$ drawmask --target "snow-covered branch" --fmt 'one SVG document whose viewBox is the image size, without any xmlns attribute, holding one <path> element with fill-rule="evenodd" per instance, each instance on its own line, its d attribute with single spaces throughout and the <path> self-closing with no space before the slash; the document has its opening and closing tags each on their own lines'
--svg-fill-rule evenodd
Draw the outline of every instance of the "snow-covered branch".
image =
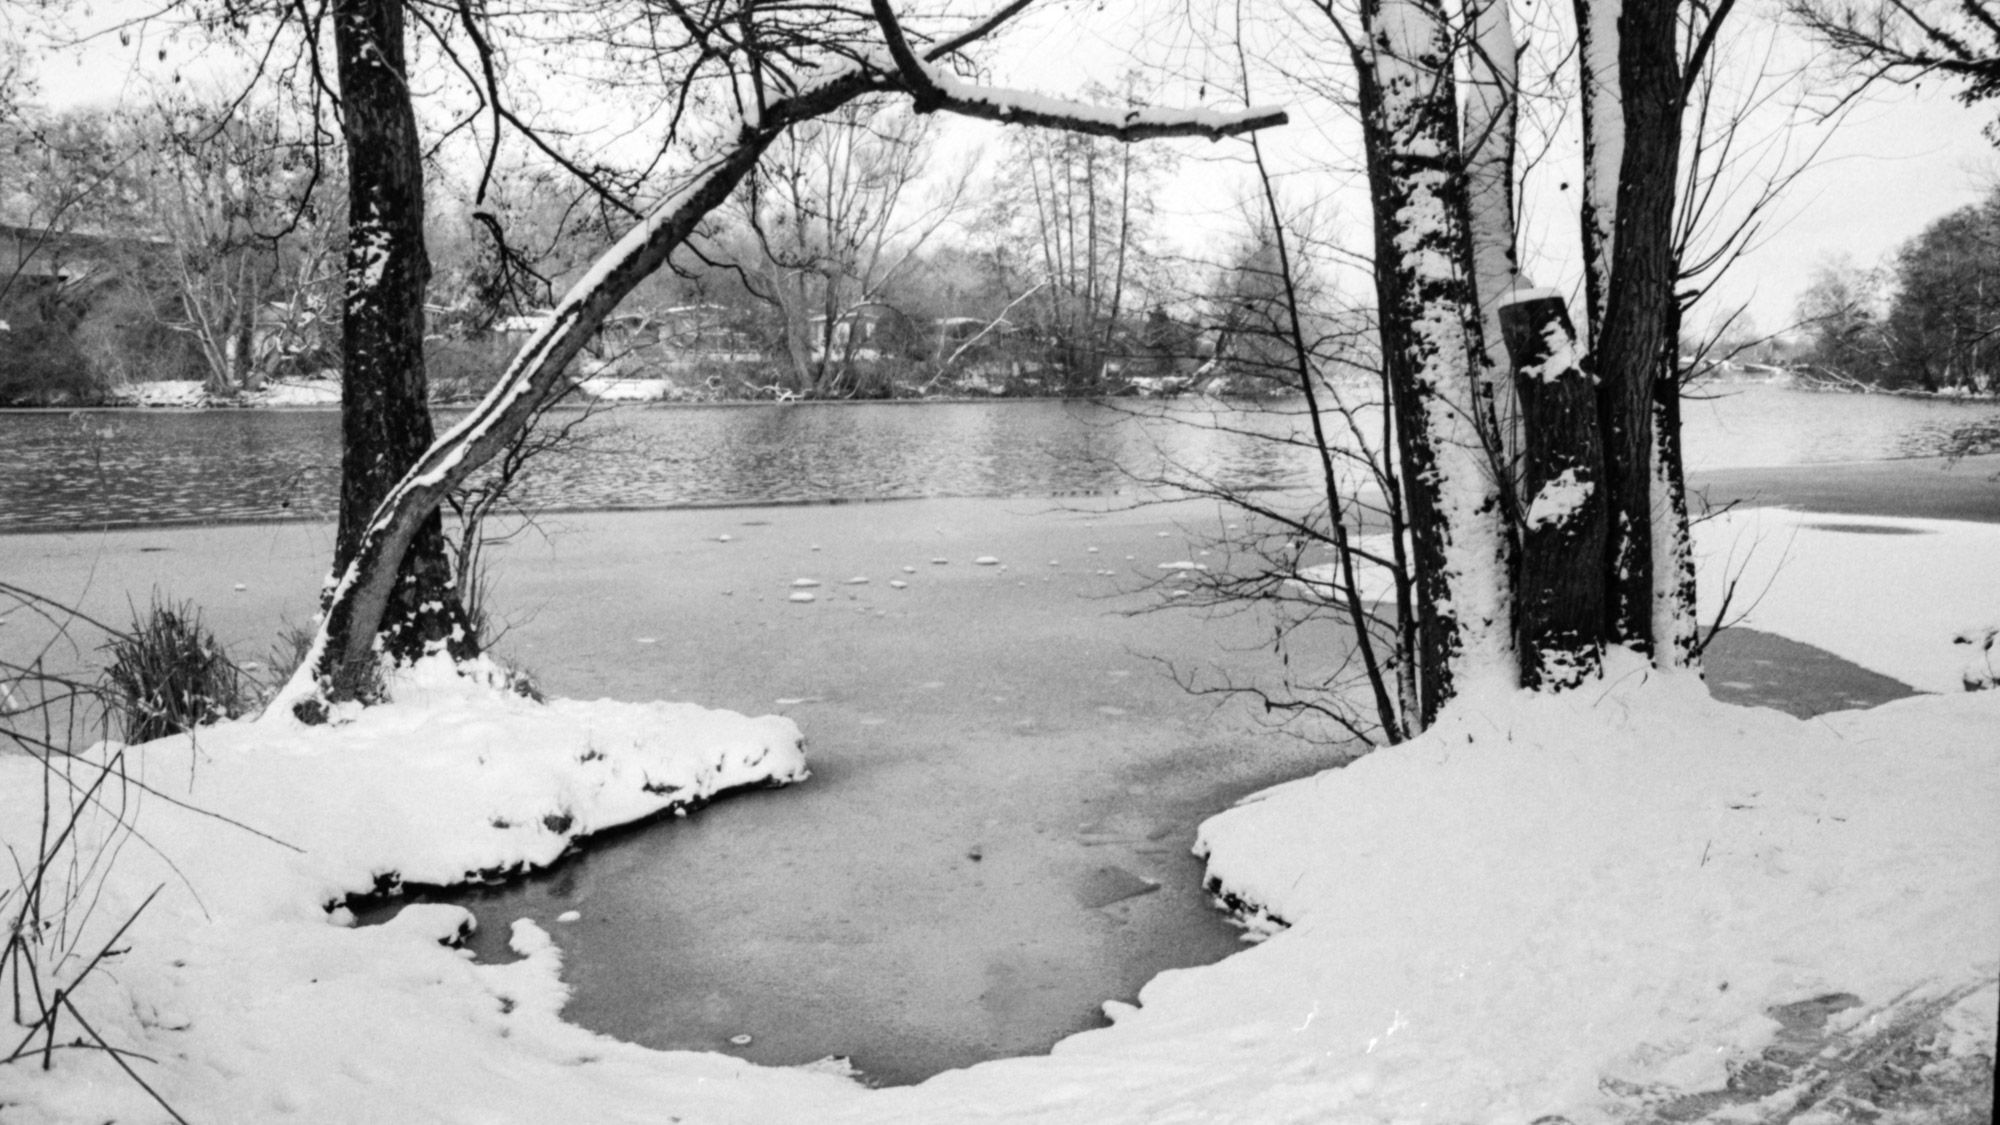
<svg viewBox="0 0 2000 1125">
<path fill-rule="evenodd" d="M 1111 108 L 1019 90 L 970 84 L 942 71 L 912 51 L 888 0 L 872 0 L 873 9 L 899 76 L 921 113 L 942 111 L 1001 123 L 1047 128 L 1132 141 L 1178 137 L 1204 137 L 1214 140 L 1288 123 L 1288 114 L 1279 107 L 1253 107 L 1238 111 Z"/>
</svg>

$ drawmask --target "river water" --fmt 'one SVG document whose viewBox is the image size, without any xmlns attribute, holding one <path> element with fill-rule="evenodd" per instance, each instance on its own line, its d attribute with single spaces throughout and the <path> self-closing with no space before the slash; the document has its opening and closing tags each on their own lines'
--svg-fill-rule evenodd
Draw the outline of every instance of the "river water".
<svg viewBox="0 0 2000 1125">
<path fill-rule="evenodd" d="M 517 491 L 525 506 L 546 509 L 607 509 L 942 496 L 1058 496 L 1126 491 L 1180 471 L 1240 489 L 1310 486 L 1315 462 L 1306 448 L 1268 439 L 1303 437 L 1307 425 L 1296 401 L 1258 407 L 1222 406 L 1208 400 L 1102 403 L 1046 401 L 627 407 L 590 415 L 558 410 L 554 422 L 577 421 L 577 447 L 539 460 Z M 333 410 L 247 411 L 0 412 L 0 532 L 332 516 L 336 502 L 339 453 L 338 416 Z M 1693 470 L 1933 456 L 2000 445 L 2000 404 L 1868 395 L 1816 394 L 1755 385 L 1711 389 L 1685 403 L 1685 449 Z M 441 427 L 459 415 L 441 410 Z"/>
</svg>

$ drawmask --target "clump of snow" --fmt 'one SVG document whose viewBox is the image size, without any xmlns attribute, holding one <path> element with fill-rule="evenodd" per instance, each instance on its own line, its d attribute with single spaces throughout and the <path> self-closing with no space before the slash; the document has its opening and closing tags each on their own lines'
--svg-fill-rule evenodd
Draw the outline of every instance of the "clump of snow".
<svg viewBox="0 0 2000 1125">
<path fill-rule="evenodd" d="M 2000 623 L 1993 623 L 1964 630 L 1954 637 L 1954 643 L 1972 646 L 1972 655 L 1961 670 L 1961 681 L 1966 691 L 1991 690 L 2000 685 L 2000 665 L 1996 665 L 1996 641 L 2000 639 Z"/>
<path fill-rule="evenodd" d="M 328 373 L 321 377 L 306 379 L 272 379 L 258 389 L 228 394 L 216 393 L 200 380 L 165 380 L 129 383 L 112 395 L 117 403 L 146 408 L 197 409 L 216 408 L 280 408 L 337 405 L 341 400 L 341 385 L 337 373 Z"/>
<path fill-rule="evenodd" d="M 656 378 L 623 377 L 612 375 L 598 375 L 579 380 L 577 386 L 585 397 L 602 402 L 656 402 L 678 399 L 686 396 L 680 387 L 671 380 Z"/>
<path fill-rule="evenodd" d="M 1544 483 L 1535 495 L 1525 520 L 1527 528 L 1531 530 L 1564 523 L 1587 502 L 1593 490 L 1592 482 L 1578 479 L 1576 469 L 1572 467 Z"/>
<path fill-rule="evenodd" d="M 270 380 L 261 390 L 244 395 L 246 405 L 269 407 L 296 407 L 337 405 L 341 400 L 341 385 L 338 378 L 307 380 Z"/>
</svg>

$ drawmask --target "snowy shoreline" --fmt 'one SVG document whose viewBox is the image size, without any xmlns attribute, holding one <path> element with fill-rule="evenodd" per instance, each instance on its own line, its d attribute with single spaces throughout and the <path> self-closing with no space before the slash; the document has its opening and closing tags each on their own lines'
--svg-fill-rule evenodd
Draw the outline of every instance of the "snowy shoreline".
<svg viewBox="0 0 2000 1125">
<path fill-rule="evenodd" d="M 1933 1001 L 1938 1059 L 1990 1058 L 2000 909 L 2000 884 L 1988 838 L 2000 810 L 2000 693 L 1932 695 L 1810 722 L 1712 702 L 1698 682 L 1619 665 L 1600 687 L 1553 698 L 1512 695 L 1466 700 L 1426 739 L 1263 792 L 1207 821 L 1200 837 L 1219 885 L 1291 923 L 1269 940 L 1211 967 L 1162 974 L 1130 1005 L 1107 1005 L 1115 1026 L 1067 1039 L 1049 1056 L 1000 1060 L 896 1090 L 866 1091 L 830 1069 L 770 1069 L 715 1055 L 646 1051 L 561 1022 L 560 954 L 537 927 L 516 928 L 522 963 L 476 966 L 442 945 L 466 920 L 456 907 L 415 907 L 381 928 L 329 927 L 320 905 L 392 868 L 412 880 L 561 855 L 569 841 L 546 818 L 569 814 L 568 833 L 601 829 L 667 767 L 636 765 L 621 740 L 659 737 L 641 704 L 566 704 L 551 710 L 442 680 L 334 729 L 238 724 L 147 747 L 147 777 L 309 849 L 304 857 L 148 800 L 141 828 L 188 873 L 186 889 L 143 847 L 124 849 L 90 933 L 101 935 L 155 884 L 168 883 L 111 975 L 87 980 L 77 999 L 109 1037 L 161 1061 L 141 1071 L 192 1120 L 651 1120 L 661 1112 L 714 1121 L 1176 1120 L 1525 1121 L 1559 1112 L 1581 1125 L 1718 1088 L 1790 1026 L 1771 1013 L 1809 997 L 1856 996 L 1824 1024 L 1829 1035 L 1862 1035 L 1895 1004 Z M 1755 624 L 1833 649 L 1919 686 L 1948 674 L 1955 655 L 1939 623 L 2000 608 L 1976 561 L 1996 557 L 1996 527 L 1871 518 L 1908 534 L 1857 536 L 1790 513 L 1764 513 L 1703 526 L 1711 566 L 1758 540 L 1788 556 Z M 164 1115 L 97 1053 L 68 1052 L 53 1069 L 0 1065 L 0 1104 L 26 1121 L 155 1120 Z M 0 759 L 0 836 L 33 852 L 34 776 Z M 748 759 L 797 733 L 782 720 L 741 746 L 705 784 L 755 783 Z M 715 734 L 688 738 L 690 769 L 711 761 Z M 1926 582 L 1881 582 L 1898 565 Z"/>
</svg>

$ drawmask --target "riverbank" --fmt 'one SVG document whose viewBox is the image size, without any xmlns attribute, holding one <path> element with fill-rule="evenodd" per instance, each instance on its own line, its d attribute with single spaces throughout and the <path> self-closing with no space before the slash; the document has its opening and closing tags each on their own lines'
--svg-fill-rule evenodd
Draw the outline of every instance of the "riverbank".
<svg viewBox="0 0 2000 1125">
<path fill-rule="evenodd" d="M 1812 722 L 1712 705 L 1697 685 L 1633 670 L 1558 701 L 1484 700 L 1435 738 L 1276 790 L 1201 829 L 1214 876 L 1294 926 L 1213 968 L 1157 976 L 1111 1028 L 1065 1041 L 1053 1054 L 952 1071 L 914 1088 L 869 1092 L 825 1074 L 757 1069 L 716 1055 L 644 1052 L 555 1022 L 565 975 L 593 972 L 577 944 L 635 914 L 670 965 L 710 930 L 726 935 L 715 962 L 769 959 L 772 977 L 705 989 L 672 1015 L 754 1055 L 794 1017 L 753 1023 L 764 999 L 798 997 L 861 1025 L 855 995 L 882 1002 L 884 1021 L 956 1047 L 973 1038 L 929 1022 L 932 1010 L 994 1021 L 1040 1001 L 1029 973 L 1059 956 L 1049 927 L 1110 935 L 1145 930 L 1182 883 L 1191 823 L 1224 806 L 1282 744 L 1220 731 L 1128 644 L 1256 645 L 1255 622 L 1104 615 L 1165 562 L 1197 562 L 1208 511 L 1070 509 L 1015 501 L 920 501 L 906 505 L 601 515 L 565 520 L 548 542 L 503 548 L 502 604 L 541 610 L 516 628 L 521 655 L 588 694 L 619 677 L 637 693 L 788 712 L 811 739 L 814 778 L 801 787 L 723 803 L 656 835 L 690 844 L 655 866 L 716 863 L 633 896 L 612 894 L 613 872 L 566 865 L 514 938 L 528 958 L 515 966 L 473 967 L 434 945 L 462 916 L 438 906 L 376 931 L 335 930 L 273 848 L 187 872 L 197 891 L 228 880 L 225 917 L 204 924 L 172 883 L 174 927 L 142 927 L 116 978 L 78 993 L 126 1045 L 163 1061 L 141 1071 L 194 1119 L 252 1115 L 264 1120 L 644 1120 L 663 1111 L 729 1121 L 1281 1119 L 1294 1112 L 1372 1122 L 1572 1116 L 1711 1096 L 1786 1023 L 1764 1013 L 1809 997 L 1854 996 L 1822 1030 L 1835 1038 L 1899 1024 L 1898 996 L 1940 1002 L 1921 1026 L 1991 1057 L 1991 913 L 1965 909 L 1999 894 L 1983 842 L 2000 807 L 1991 757 L 1992 699 L 1938 696 Z M 1893 667 L 1930 644 L 1924 602 L 1980 609 L 1936 582 L 1880 584 L 1839 559 L 1854 543 L 1944 565 L 1994 547 L 1990 528 L 1778 518 L 1731 538 L 1801 560 L 1810 596 L 1765 605 L 1773 630 L 1826 616 L 1914 634 L 1880 656 Z M 0 537 L 10 576 L 24 556 L 115 607 L 114 581 L 179 571 L 227 598 L 270 598 L 260 585 L 314 587 L 320 561 L 309 526 L 228 529 L 217 554 L 196 545 L 212 531 Z M 0 1096 L 29 1120 L 145 1119 L 144 1102 L 103 1059 L 76 1053 L 49 1071 L 0 1067 Z M 281 824 L 288 801 L 334 804 L 342 756 L 327 748 L 318 785 L 265 784 L 239 815 Z M 246 755 L 219 744 L 206 760 L 162 762 L 158 777 L 212 787 Z M 510 737 L 499 713 L 450 722 L 475 729 L 504 768 Z M 906 934 L 871 950 L 853 923 L 876 914 Z M 795 834 L 816 807 L 849 805 L 856 819 Z M 253 925 L 232 917 L 249 885 L 273 892 Z M 1170 789 L 1188 774 L 1211 789 L 1176 809 Z M 422 842 L 400 834 L 364 840 L 368 856 Z M 612 990 L 643 988 L 641 972 L 608 970 Z M 718 816 L 771 812 L 731 834 Z M 847 945 L 861 956 L 819 969 Z"/>
</svg>

